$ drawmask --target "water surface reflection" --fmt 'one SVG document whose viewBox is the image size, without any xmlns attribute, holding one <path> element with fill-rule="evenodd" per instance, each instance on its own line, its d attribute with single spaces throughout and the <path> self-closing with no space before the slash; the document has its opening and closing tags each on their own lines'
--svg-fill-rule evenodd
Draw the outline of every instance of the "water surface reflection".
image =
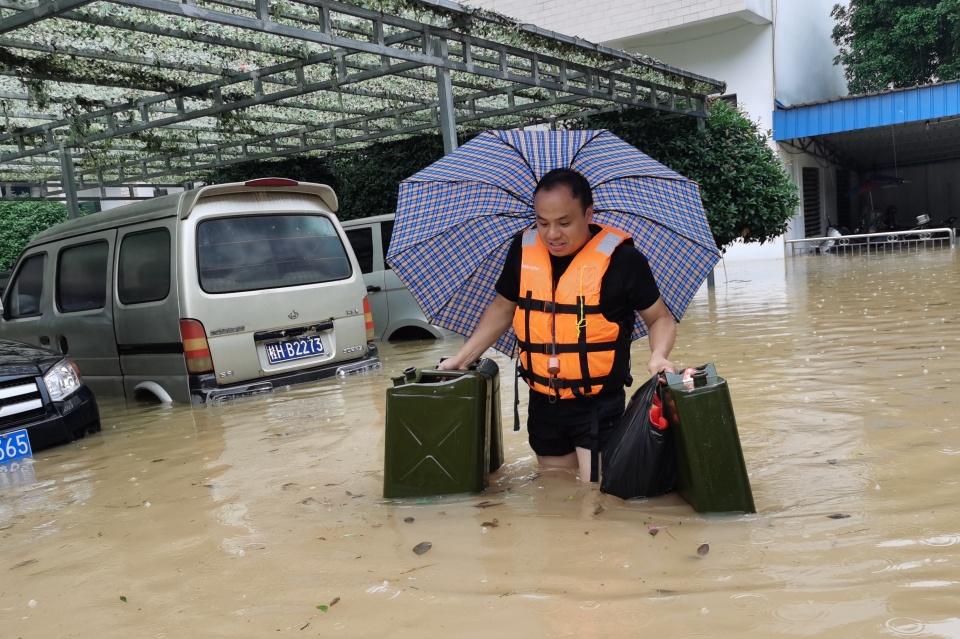
<svg viewBox="0 0 960 639">
<path fill-rule="evenodd" d="M 713 360 L 730 383 L 759 514 L 714 518 L 695 514 L 676 496 L 629 503 L 601 495 L 560 472 L 539 473 L 523 434 L 512 433 L 512 376 L 503 374 L 506 464 L 482 496 L 388 501 L 381 498 L 384 395 L 392 374 L 410 365 L 428 365 L 457 347 L 454 341 L 383 346 L 384 370 L 370 376 L 315 384 L 215 407 L 129 407 L 105 402 L 103 434 L 35 456 L 28 479 L 0 486 L 0 535 L 3 551 L 0 621 L 3 637 L 259 637 L 273 635 L 369 637 L 445 636 L 616 637 L 647 633 L 677 637 L 886 636 L 959 637 L 960 516 L 955 509 L 960 448 L 954 379 L 960 379 L 957 256 L 945 251 L 913 255 L 799 258 L 786 262 L 731 265 L 715 291 L 700 291 L 683 322 L 675 357 L 686 366 Z M 432 541 L 432 550 L 420 557 L 410 550 L 421 541 Z M 645 343 L 636 345 L 635 374 L 640 377 Z M 708 556 L 695 553 L 701 543 L 711 544 Z"/>
</svg>

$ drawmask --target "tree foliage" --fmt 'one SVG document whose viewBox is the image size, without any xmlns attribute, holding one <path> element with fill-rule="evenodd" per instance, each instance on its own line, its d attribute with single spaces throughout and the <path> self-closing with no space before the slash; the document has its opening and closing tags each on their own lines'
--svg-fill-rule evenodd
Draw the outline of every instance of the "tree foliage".
<svg viewBox="0 0 960 639">
<path fill-rule="evenodd" d="M 33 236 L 52 225 L 67 220 L 67 208 L 63 203 L 32 200 L 22 201 L 0 201 L 0 229 L 4 229 L 0 237 L 0 271 L 10 269 L 23 249 Z"/>
<path fill-rule="evenodd" d="M 850 92 L 856 94 L 917 85 L 960 78 L 960 0 L 850 0 L 848 6 L 835 5 L 831 13 L 837 23 L 832 32 L 833 40 L 841 50 L 833 62 L 844 66 Z"/>
<path fill-rule="evenodd" d="M 765 242 L 783 234 L 798 204 L 796 188 L 769 145 L 767 136 L 758 131 L 756 124 L 725 102 L 719 101 L 712 104 L 703 131 L 691 119 L 665 120 L 662 116 L 639 110 L 594 117 L 589 122 L 590 128 L 606 128 L 660 162 L 699 183 L 708 220 L 717 245 L 722 248 L 738 239 L 748 242 Z"/>
</svg>

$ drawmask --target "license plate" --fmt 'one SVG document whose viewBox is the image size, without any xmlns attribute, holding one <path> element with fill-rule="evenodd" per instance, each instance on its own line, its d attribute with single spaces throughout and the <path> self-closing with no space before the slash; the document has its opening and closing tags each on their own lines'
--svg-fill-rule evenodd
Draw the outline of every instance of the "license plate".
<svg viewBox="0 0 960 639">
<path fill-rule="evenodd" d="M 269 362 L 273 364 L 282 362 L 323 355 L 325 352 L 320 336 L 312 336 L 292 339 L 280 342 L 271 343 L 266 345 L 266 350 Z"/>
<path fill-rule="evenodd" d="M 32 452 L 27 429 L 21 429 L 4 433 L 0 433 L 0 463 L 7 462 L 22 458 L 32 457 Z"/>
</svg>

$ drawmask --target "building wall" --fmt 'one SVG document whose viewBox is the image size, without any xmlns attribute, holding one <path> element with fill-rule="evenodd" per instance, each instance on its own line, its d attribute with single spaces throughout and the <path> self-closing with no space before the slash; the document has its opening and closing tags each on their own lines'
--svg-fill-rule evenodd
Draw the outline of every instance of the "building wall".
<svg viewBox="0 0 960 639">
<path fill-rule="evenodd" d="M 575 35 L 594 42 L 601 42 L 683 27 L 698 23 L 710 22 L 732 15 L 743 15 L 755 20 L 769 20 L 771 16 L 771 0 L 594 0 L 590 2 L 576 2 L 569 0 L 474 0 L 469 4 L 497 12 L 540 27 L 569 35 Z"/>
<path fill-rule="evenodd" d="M 842 67 L 832 64 L 838 52 L 831 35 L 835 22 L 830 13 L 837 0 L 804 0 L 800 2 L 786 0 L 775 3 L 775 79 L 776 99 L 785 106 L 831 99 L 848 93 Z"/>
</svg>

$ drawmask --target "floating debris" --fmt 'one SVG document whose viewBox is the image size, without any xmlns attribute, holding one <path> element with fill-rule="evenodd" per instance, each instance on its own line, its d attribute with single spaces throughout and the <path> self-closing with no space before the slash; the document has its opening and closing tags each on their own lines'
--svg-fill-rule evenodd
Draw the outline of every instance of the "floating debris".
<svg viewBox="0 0 960 639">
<path fill-rule="evenodd" d="M 708 543 L 702 543 L 697 549 L 697 554 L 700 556 L 704 556 L 708 554 L 710 550 L 710 547 Z"/>
<path fill-rule="evenodd" d="M 648 527 L 648 532 L 651 536 L 655 537 L 660 531 L 660 527 L 652 525 Z"/>
<path fill-rule="evenodd" d="M 593 514 L 595 516 L 601 514 L 605 509 L 602 504 L 597 504 L 594 509 Z"/>
<path fill-rule="evenodd" d="M 432 543 L 428 541 L 423 541 L 414 546 L 412 550 L 418 555 L 422 555 L 427 552 L 432 548 Z"/>
<path fill-rule="evenodd" d="M 474 507 L 479 508 L 487 508 L 502 505 L 503 502 L 495 502 L 484 500 L 474 505 Z"/>
<path fill-rule="evenodd" d="M 128 601 L 126 596 L 124 595 L 120 595 L 119 600 L 125 603 Z"/>
<path fill-rule="evenodd" d="M 827 515 L 828 518 L 833 519 L 843 519 L 848 518 L 851 516 L 849 514 L 843 513 L 835 513 Z"/>
<path fill-rule="evenodd" d="M 415 518 L 411 516 L 407 516 L 409 517 L 406 517 L 402 520 L 406 523 L 413 523 L 415 520 Z"/>
<path fill-rule="evenodd" d="M 486 521 L 482 522 L 481 526 L 485 528 L 494 528 L 499 526 L 499 522 L 497 518 L 495 518 L 491 520 L 493 521 Z"/>
</svg>

